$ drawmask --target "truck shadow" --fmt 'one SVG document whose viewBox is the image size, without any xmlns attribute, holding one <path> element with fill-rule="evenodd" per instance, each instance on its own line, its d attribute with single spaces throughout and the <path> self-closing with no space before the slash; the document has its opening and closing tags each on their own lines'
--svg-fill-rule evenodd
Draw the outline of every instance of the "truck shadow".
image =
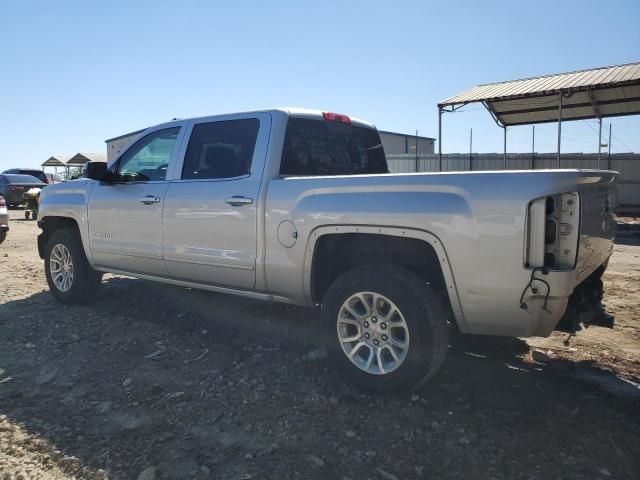
<svg viewBox="0 0 640 480">
<path fill-rule="evenodd" d="M 513 478 L 516 472 L 539 475 L 541 458 L 555 458 L 561 453 L 587 473 L 601 467 L 621 479 L 640 469 L 636 449 L 640 428 L 636 412 L 640 404 L 636 387 L 591 363 L 554 360 L 544 363 L 525 361 L 529 348 L 523 340 L 456 336 L 442 372 L 416 394 L 382 398 L 361 393 L 340 381 L 324 360 L 325 334 L 316 311 L 155 284 L 121 277 L 106 278 L 100 297 L 93 305 L 65 307 L 44 292 L 0 305 L 0 416 L 43 440 L 55 461 L 64 471 L 89 478 L 102 478 L 101 468 L 112 472 L 111 478 L 133 478 L 148 465 L 157 465 L 169 478 L 191 478 L 204 465 L 216 475 L 252 472 L 260 476 L 297 471 L 305 478 L 331 478 L 360 473 L 378 478 L 376 451 L 398 452 L 410 474 L 418 461 L 437 477 L 452 478 L 468 476 Z M 307 460 L 310 452 L 334 452 L 320 471 Z M 354 435 L 376 446 L 373 455 L 346 443 Z M 613 389 L 608 391 L 588 376 L 606 380 Z M 552 477 L 554 462 L 542 468 Z M 77 464 L 64 459 L 65 455 L 77 457 Z"/>
</svg>

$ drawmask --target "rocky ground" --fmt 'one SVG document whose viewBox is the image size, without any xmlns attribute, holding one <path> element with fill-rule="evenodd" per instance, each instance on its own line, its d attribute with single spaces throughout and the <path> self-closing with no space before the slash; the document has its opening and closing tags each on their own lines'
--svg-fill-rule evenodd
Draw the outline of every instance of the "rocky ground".
<svg viewBox="0 0 640 480">
<path fill-rule="evenodd" d="M 592 326 L 564 345 L 565 334 L 534 340 L 456 337 L 443 371 L 418 393 L 389 398 L 365 395 L 342 383 L 326 363 L 318 317 L 313 311 L 164 286 L 121 277 L 106 276 L 99 300 L 90 306 L 64 307 L 52 299 L 47 289 L 35 245 L 36 223 L 19 220 L 23 212 L 12 211 L 12 231 L 0 250 L 0 479 L 149 479 L 160 478 L 281 479 L 361 479 L 384 480 L 436 478 L 543 479 L 640 478 L 640 396 L 640 241 L 629 232 L 621 236 L 605 278 L 607 309 L 617 319 L 613 330 Z"/>
</svg>

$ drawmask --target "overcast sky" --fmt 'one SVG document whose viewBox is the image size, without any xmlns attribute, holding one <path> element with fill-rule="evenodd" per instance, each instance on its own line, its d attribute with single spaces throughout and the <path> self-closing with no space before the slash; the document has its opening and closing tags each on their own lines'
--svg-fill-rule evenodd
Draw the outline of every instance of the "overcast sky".
<svg viewBox="0 0 640 480">
<path fill-rule="evenodd" d="M 175 118 L 290 105 L 347 113 L 373 122 L 381 129 L 437 137 L 437 102 L 477 84 L 602 66 L 640 61 L 640 1 L 423 1 L 220 1 L 59 1 L 0 0 L 0 170 L 15 166 L 37 166 L 52 154 L 105 151 L 104 139 Z M 468 151 L 469 129 L 474 128 L 474 152 L 502 151 L 502 132 L 480 106 L 469 106 L 466 112 L 445 117 L 444 151 Z M 605 120 L 605 130 L 613 123 L 613 151 L 640 151 L 640 116 Z M 563 151 L 596 151 L 597 145 L 596 122 L 577 121 L 563 127 Z M 530 152 L 531 127 L 517 127 L 509 134 L 509 151 Z M 536 126 L 536 151 L 555 151 L 555 125 Z"/>
</svg>

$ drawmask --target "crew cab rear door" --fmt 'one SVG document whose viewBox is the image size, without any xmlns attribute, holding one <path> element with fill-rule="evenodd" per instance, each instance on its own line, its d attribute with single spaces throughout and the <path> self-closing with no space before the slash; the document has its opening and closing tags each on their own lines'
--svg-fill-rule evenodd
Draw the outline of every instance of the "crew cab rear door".
<svg viewBox="0 0 640 480">
<path fill-rule="evenodd" d="M 191 121 L 188 130 L 189 139 L 184 141 L 174 178 L 168 187 L 164 208 L 164 257 L 169 275 L 173 278 L 200 283 L 246 289 L 252 289 L 255 284 L 259 210 L 259 197 L 271 126 L 271 117 L 267 112 L 209 117 Z"/>
<path fill-rule="evenodd" d="M 166 276 L 163 254 L 162 212 L 169 179 L 172 175 L 180 145 L 187 123 L 183 122 L 154 128 L 134 143 L 109 167 L 115 178 L 114 182 L 99 182 L 92 190 L 88 204 L 89 242 L 93 257 L 97 266 L 115 270 L 159 276 Z"/>
</svg>

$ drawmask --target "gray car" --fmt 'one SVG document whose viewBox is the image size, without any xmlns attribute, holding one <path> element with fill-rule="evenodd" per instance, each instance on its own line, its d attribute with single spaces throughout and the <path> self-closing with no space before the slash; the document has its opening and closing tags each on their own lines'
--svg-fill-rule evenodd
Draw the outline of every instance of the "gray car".
<svg viewBox="0 0 640 480">
<path fill-rule="evenodd" d="M 29 175 L 35 177 L 44 182 L 48 184 L 49 182 L 48 174 L 47 174 L 42 170 L 30 168 L 12 168 L 14 169 L 9 169 L 2 172 L 2 174 L 12 174 Z"/>
<path fill-rule="evenodd" d="M 30 175 L 14 174 L 0 174 L 0 193 L 5 199 L 7 206 L 17 206 L 23 204 L 23 196 L 25 192 L 32 188 L 43 188 L 47 186 L 47 184 L 37 178 Z"/>
</svg>

